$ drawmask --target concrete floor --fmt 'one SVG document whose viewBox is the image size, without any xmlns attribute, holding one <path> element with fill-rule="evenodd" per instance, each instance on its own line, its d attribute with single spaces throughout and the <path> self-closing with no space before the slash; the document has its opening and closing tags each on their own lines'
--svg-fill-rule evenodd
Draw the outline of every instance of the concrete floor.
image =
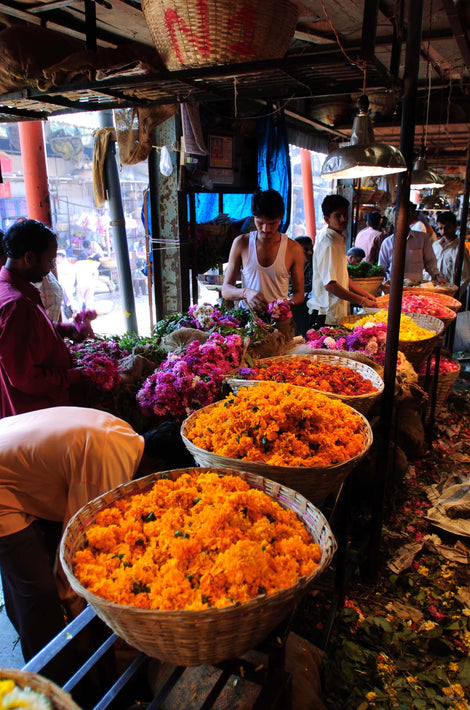
<svg viewBox="0 0 470 710">
<path fill-rule="evenodd" d="M 6 614 L 3 597 L 0 584 L 0 668 L 21 668 L 24 664 L 24 662 L 19 641 L 18 636 L 14 628 L 11 624 Z"/>
</svg>

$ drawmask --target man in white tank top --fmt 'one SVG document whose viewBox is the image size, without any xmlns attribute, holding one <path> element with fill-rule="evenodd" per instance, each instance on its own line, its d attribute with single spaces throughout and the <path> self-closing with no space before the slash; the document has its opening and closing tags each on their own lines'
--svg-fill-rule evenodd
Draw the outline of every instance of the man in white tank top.
<svg viewBox="0 0 470 710">
<path fill-rule="evenodd" d="M 304 258 L 302 246 L 278 231 L 285 208 L 282 196 L 275 190 L 254 192 L 251 207 L 257 231 L 237 236 L 232 245 L 222 288 L 222 297 L 229 300 L 236 300 L 258 311 L 265 310 L 270 302 L 279 299 L 289 300 L 292 305 L 298 305 L 304 302 Z M 292 294 L 289 299 L 289 279 L 292 285 Z M 235 285 L 241 279 L 242 289 Z"/>
</svg>

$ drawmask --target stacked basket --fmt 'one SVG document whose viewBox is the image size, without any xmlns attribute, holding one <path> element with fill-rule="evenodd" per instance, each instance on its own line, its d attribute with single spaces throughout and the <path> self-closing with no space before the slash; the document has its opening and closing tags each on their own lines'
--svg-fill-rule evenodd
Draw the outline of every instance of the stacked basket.
<svg viewBox="0 0 470 710">
<path fill-rule="evenodd" d="M 441 408 L 447 400 L 458 377 L 460 372 L 460 366 L 454 370 L 447 372 L 439 373 L 438 377 L 435 406 L 435 413 L 438 413 Z M 426 375 L 420 373 L 418 376 L 418 382 L 421 388 L 427 392 L 429 399 L 426 407 L 425 416 L 426 420 L 429 419 L 431 410 L 430 403 L 434 385 L 434 375 L 432 374 L 428 377 L 428 381 L 426 384 Z"/>
<path fill-rule="evenodd" d="M 186 447 L 200 466 L 234 469 L 264 476 L 284 486 L 294 489 L 313 503 L 320 503 L 329 495 L 338 491 L 346 477 L 355 467 L 368 451 L 373 441 L 372 430 L 366 418 L 356 411 L 357 416 L 361 418 L 361 430 L 364 442 L 362 451 L 357 455 L 343 462 L 321 467 L 302 467 L 270 465 L 263 462 L 250 461 L 222 456 L 195 446 L 190 439 L 190 434 L 201 412 L 209 412 L 220 403 L 214 403 L 195 412 L 184 421 L 181 428 L 181 434 Z"/>
<path fill-rule="evenodd" d="M 79 582 L 74 573 L 73 560 L 76 553 L 87 545 L 86 529 L 95 522 L 97 513 L 118 501 L 150 490 L 158 479 L 163 477 L 175 479 L 187 472 L 203 473 L 209 469 L 191 468 L 158 473 L 124 484 L 92 501 L 82 508 L 70 521 L 63 536 L 60 550 L 61 562 L 72 588 L 92 606 L 98 615 L 117 634 L 133 647 L 151 656 L 176 665 L 213 664 L 242 654 L 264 640 L 269 634 L 296 605 L 313 581 L 329 564 L 336 550 L 336 542 L 322 513 L 296 491 L 260 476 L 227 469 L 217 470 L 218 475 L 238 475 L 251 486 L 263 491 L 285 508 L 294 511 L 321 550 L 321 557 L 318 567 L 307 577 L 299 578 L 293 586 L 268 595 L 262 593 L 249 601 L 219 608 L 210 608 L 199 611 L 189 610 L 174 611 L 145 609 L 113 603 L 90 592 Z"/>
<path fill-rule="evenodd" d="M 440 306 L 441 312 L 437 317 L 444 323 L 444 327 L 447 328 L 450 324 L 456 317 L 456 311 L 453 309 L 444 305 L 439 304 Z M 388 309 L 389 303 L 389 295 L 385 295 L 378 298 L 377 301 L 379 309 Z M 402 312 L 406 313 L 406 316 L 413 312 L 403 310 L 403 304 L 402 306 Z M 424 296 L 429 294 L 419 294 Z M 436 297 L 432 296 L 430 300 Z M 417 292 L 413 292 L 412 296 L 413 295 Z M 449 296 L 444 298 L 450 298 Z M 454 299 L 450 299 L 453 301 Z"/>
<path fill-rule="evenodd" d="M 353 280 L 354 284 L 358 286 L 375 297 L 382 291 L 383 276 L 378 277 L 354 278 Z"/>
<path fill-rule="evenodd" d="M 364 414 L 368 412 L 382 394 L 384 386 L 383 380 L 375 370 L 363 363 L 353 359 L 333 354 L 312 353 L 311 355 L 287 355 L 276 357 L 262 359 L 256 362 L 257 366 L 267 365 L 271 363 L 280 362 L 286 360 L 293 360 L 307 357 L 316 362 L 345 368 L 349 368 L 360 374 L 364 379 L 369 380 L 375 389 L 375 391 L 370 393 L 354 395 L 345 395 L 319 390 L 328 397 L 340 400 L 351 407 Z M 226 381 L 234 392 L 237 392 L 240 387 L 255 386 L 260 382 L 256 379 L 248 380 L 240 378 L 235 374 L 226 378 Z"/>
</svg>

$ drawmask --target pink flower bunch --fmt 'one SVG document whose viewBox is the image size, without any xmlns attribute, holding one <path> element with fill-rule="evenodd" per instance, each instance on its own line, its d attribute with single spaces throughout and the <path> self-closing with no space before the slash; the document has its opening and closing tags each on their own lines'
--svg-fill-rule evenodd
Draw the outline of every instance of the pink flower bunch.
<svg viewBox="0 0 470 710">
<path fill-rule="evenodd" d="M 269 317 L 269 322 L 274 323 L 286 320 L 292 317 L 291 305 L 289 301 L 281 299 L 277 299 L 269 303 L 267 307 L 267 313 Z"/>
<path fill-rule="evenodd" d="M 227 372 L 239 365 L 242 351 L 242 338 L 235 334 L 224 337 L 217 333 L 212 333 L 204 344 L 192 340 L 183 354 L 170 353 L 157 369 L 143 384 L 137 395 L 137 402 L 145 415 L 171 416 L 179 420 L 195 410 L 215 401 L 220 394 L 221 386 Z"/>
<path fill-rule="evenodd" d="M 357 326 L 351 331 L 341 328 L 337 328 L 325 326 L 317 330 L 309 330 L 306 335 L 307 339 L 307 345 L 315 349 L 324 348 L 334 350 L 343 350 L 353 352 L 362 352 L 373 359 L 380 364 L 384 363 L 387 328 L 385 323 L 367 323 L 363 326 Z"/>
<path fill-rule="evenodd" d="M 97 318 L 97 312 L 94 310 L 82 310 L 74 315 L 73 320 L 76 329 L 83 339 L 90 338 L 94 338 L 94 333 L 93 329 L 91 325 L 91 321 Z"/>
<path fill-rule="evenodd" d="M 95 385 L 98 390 L 103 391 L 108 391 L 114 388 L 120 381 L 120 375 L 118 367 L 119 360 L 130 353 L 125 350 L 115 341 L 95 341 L 72 345 L 68 347 L 75 367 L 81 367 L 86 378 Z"/>
<path fill-rule="evenodd" d="M 439 365 L 439 374 L 445 374 L 459 370 L 460 366 L 458 362 L 450 358 L 441 355 Z M 430 374 L 434 376 L 435 370 L 435 358 L 436 357 L 432 356 L 430 366 Z M 419 368 L 418 374 L 422 375 L 426 375 L 426 362 Z"/>
</svg>

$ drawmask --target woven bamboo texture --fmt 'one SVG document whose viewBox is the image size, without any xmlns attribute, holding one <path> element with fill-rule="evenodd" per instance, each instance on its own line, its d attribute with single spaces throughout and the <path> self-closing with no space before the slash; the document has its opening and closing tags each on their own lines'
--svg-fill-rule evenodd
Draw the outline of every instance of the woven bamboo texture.
<svg viewBox="0 0 470 710">
<path fill-rule="evenodd" d="M 353 278 L 354 284 L 358 286 L 374 296 L 378 295 L 382 290 L 383 276 L 378 277 L 360 278 Z"/>
<path fill-rule="evenodd" d="M 367 365 L 352 359 L 335 355 L 315 353 L 302 355 L 294 354 L 262 359 L 256 362 L 256 366 L 260 366 L 282 361 L 289 361 L 301 358 L 309 358 L 321 364 L 343 367 L 348 367 L 358 373 L 365 379 L 369 381 L 376 388 L 375 392 L 357 395 L 345 395 L 328 392 L 311 387 L 315 391 L 317 391 L 333 399 L 338 399 L 365 415 L 380 397 L 383 391 L 384 385 L 383 380 L 377 372 Z M 237 392 L 240 387 L 248 386 L 255 386 L 262 380 L 246 380 L 238 378 L 234 375 L 226 378 L 226 381 L 234 392 Z"/>
<path fill-rule="evenodd" d="M 307 467 L 275 466 L 260 462 L 249 461 L 222 456 L 195 446 L 189 438 L 190 433 L 196 422 L 198 413 L 216 407 L 216 402 L 195 412 L 184 421 L 181 427 L 181 434 L 186 447 L 199 465 L 217 468 L 229 468 L 265 476 L 274 481 L 295 490 L 313 503 L 319 503 L 331 493 L 336 493 L 347 476 L 369 450 L 373 440 L 372 430 L 366 418 L 361 413 L 356 412 L 361 419 L 361 427 L 364 439 L 364 447 L 360 454 L 342 463 L 323 467 Z"/>
<path fill-rule="evenodd" d="M 451 296 L 449 297 L 454 297 L 458 289 L 456 286 L 449 286 L 439 285 L 433 286 L 431 282 L 423 282 L 423 285 L 409 286 L 405 286 L 403 290 L 406 291 L 411 291 L 415 293 L 427 293 Z M 390 289 L 390 281 L 385 281 L 382 289 L 384 293 L 389 293 Z"/>
<path fill-rule="evenodd" d="M 437 414 L 445 403 L 451 392 L 454 384 L 458 377 L 460 372 L 460 366 L 459 368 L 451 372 L 439 374 L 437 387 L 435 409 L 435 413 Z M 429 397 L 426 407 L 425 416 L 426 420 L 429 419 L 430 413 L 430 402 L 433 390 L 434 382 L 434 376 L 431 375 L 428 381 L 428 385 L 426 391 Z M 418 374 L 418 383 L 423 390 L 425 387 L 425 375 Z"/>
<path fill-rule="evenodd" d="M 198 611 L 186 610 L 181 611 L 149 610 L 112 603 L 90 592 L 78 581 L 73 572 L 73 560 L 75 553 L 86 545 L 85 531 L 95 520 L 97 513 L 120 499 L 148 491 L 162 475 L 176 479 L 185 472 L 214 471 L 214 467 L 179 469 L 158 473 L 123 484 L 87 504 L 69 521 L 61 542 L 60 558 L 67 577 L 73 589 L 89 603 L 104 622 L 130 645 L 152 657 L 178 665 L 198 665 L 215 663 L 241 655 L 261 642 L 298 603 L 315 578 L 327 568 L 337 548 L 336 542 L 324 516 L 311 502 L 294 490 L 259 475 L 226 468 L 216 472 L 220 475 L 239 475 L 252 487 L 262 490 L 285 508 L 293 510 L 309 532 L 313 541 L 321 547 L 322 555 L 318 567 L 307 577 L 299 578 L 293 586 L 270 595 L 260 595 L 252 600 L 222 608 Z"/>
<path fill-rule="evenodd" d="M 0 680 L 12 679 L 20 688 L 28 687 L 46 696 L 53 705 L 54 710 L 80 710 L 79 706 L 75 704 L 71 697 L 55 684 L 43 676 L 30 672 L 13 669 L 6 669 L 2 668 L 0 671 Z"/>
<path fill-rule="evenodd" d="M 437 316 L 444 324 L 444 328 L 447 328 L 450 324 L 456 317 L 456 311 L 440 303 L 440 307 L 444 310 L 445 315 L 441 315 Z M 377 302 L 380 309 L 388 309 L 389 301 L 389 295 L 385 295 L 378 298 Z M 411 313 L 407 311 L 401 310 L 408 315 Z M 429 295 L 434 299 L 436 297 L 430 293 Z M 420 294 L 426 296 L 429 294 Z"/>
<path fill-rule="evenodd" d="M 186 0 L 142 0 L 142 10 L 157 51 L 168 70 L 269 59 L 282 58 L 286 52 L 294 34 L 298 15 L 297 6 L 288 0 L 210 0 L 203 4 Z"/>
<path fill-rule="evenodd" d="M 399 349 L 405 356 L 410 363 L 416 368 L 420 367 L 427 359 L 436 345 L 444 329 L 444 323 L 438 318 L 424 314 L 407 313 L 406 316 L 413 320 L 419 326 L 432 332 L 432 336 L 428 338 L 416 341 L 405 340 L 399 339 Z M 351 315 L 340 319 L 340 324 L 352 329 L 357 321 L 364 317 L 360 315 Z"/>
</svg>

